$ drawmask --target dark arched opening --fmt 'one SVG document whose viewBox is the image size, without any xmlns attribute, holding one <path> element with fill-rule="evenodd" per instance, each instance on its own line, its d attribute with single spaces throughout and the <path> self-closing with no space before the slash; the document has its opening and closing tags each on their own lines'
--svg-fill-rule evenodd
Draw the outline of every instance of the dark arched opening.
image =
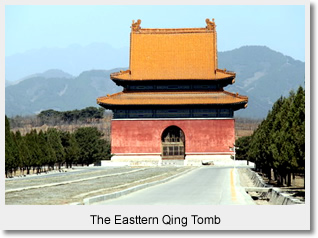
<svg viewBox="0 0 318 238">
<path fill-rule="evenodd" d="M 164 130 L 161 137 L 162 149 L 162 159 L 184 159 L 185 157 L 185 137 L 184 133 L 179 127 L 175 126 L 170 126 Z"/>
</svg>

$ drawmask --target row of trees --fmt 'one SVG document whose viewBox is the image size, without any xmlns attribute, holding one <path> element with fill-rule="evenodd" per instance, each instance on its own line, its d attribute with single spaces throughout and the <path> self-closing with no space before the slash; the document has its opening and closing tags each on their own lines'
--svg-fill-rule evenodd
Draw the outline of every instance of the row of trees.
<svg viewBox="0 0 318 238">
<path fill-rule="evenodd" d="M 272 109 L 267 116 L 251 136 L 243 137 L 239 138 L 236 142 L 236 146 L 238 147 L 236 158 L 239 159 L 246 159 L 255 163 L 257 170 L 265 173 L 270 180 L 275 180 L 280 185 L 284 184 L 291 185 L 291 176 L 297 173 L 304 174 L 305 170 L 305 90 L 300 86 L 296 93 L 292 91 L 287 98 L 282 97 L 274 103 Z M 272 171 L 274 171 L 274 176 L 272 179 Z"/>
<path fill-rule="evenodd" d="M 105 111 L 105 109 L 101 107 L 98 108 L 94 107 L 88 107 L 86 108 L 81 110 L 63 111 L 62 112 L 51 109 L 40 112 L 37 116 L 40 120 L 42 124 L 46 124 L 50 125 L 52 124 L 56 124 L 56 122 L 67 123 L 73 123 L 79 121 L 85 122 L 89 120 L 96 119 L 102 119 Z"/>
<path fill-rule="evenodd" d="M 32 168 L 34 172 L 39 173 L 56 168 L 59 169 L 65 164 L 67 168 L 72 166 L 72 164 L 78 164 L 87 165 L 98 162 L 103 159 L 110 159 L 110 143 L 102 138 L 103 134 L 98 131 L 95 127 L 85 127 L 79 128 L 73 133 L 62 131 L 52 128 L 48 129 L 46 132 L 33 130 L 24 136 L 18 131 L 14 133 L 10 131 L 10 123 L 7 117 L 5 117 L 5 169 L 6 177 L 11 176 L 19 169 L 24 173 L 29 174 Z"/>
<path fill-rule="evenodd" d="M 30 116 L 16 116 L 9 119 L 10 121 L 11 127 L 15 128 L 19 127 L 23 127 L 27 125 L 36 126 L 41 126 L 45 124 L 51 126 L 59 125 L 64 124 L 89 123 L 93 121 L 97 121 L 103 118 L 105 114 L 105 109 L 101 107 L 98 108 L 94 107 L 87 107 L 81 110 L 61 111 L 57 111 L 52 109 L 41 111 L 38 115 Z"/>
</svg>

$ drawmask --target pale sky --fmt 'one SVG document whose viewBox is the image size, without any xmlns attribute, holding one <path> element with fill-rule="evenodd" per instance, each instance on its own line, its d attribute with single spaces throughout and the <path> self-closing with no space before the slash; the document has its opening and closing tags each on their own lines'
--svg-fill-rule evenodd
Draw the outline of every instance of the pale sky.
<svg viewBox="0 0 318 238">
<path fill-rule="evenodd" d="M 263 45 L 299 60 L 305 61 L 305 7 L 294 5 L 258 5 L 254 6 L 248 5 L 244 6 L 224 5 L 189 5 L 131 6 L 126 5 L 118 6 L 69 6 L 65 5 L 61 6 L 22 6 L 6 5 L 5 10 L 5 56 L 10 56 L 17 53 L 22 53 L 29 50 L 46 47 L 50 48 L 55 47 L 64 48 L 76 43 L 83 46 L 96 42 L 104 42 L 116 48 L 129 47 L 129 37 L 131 22 L 138 19 L 142 19 L 141 28 L 173 28 L 206 27 L 205 18 L 214 18 L 217 26 L 218 42 L 218 51 L 225 51 L 248 45 Z"/>
</svg>

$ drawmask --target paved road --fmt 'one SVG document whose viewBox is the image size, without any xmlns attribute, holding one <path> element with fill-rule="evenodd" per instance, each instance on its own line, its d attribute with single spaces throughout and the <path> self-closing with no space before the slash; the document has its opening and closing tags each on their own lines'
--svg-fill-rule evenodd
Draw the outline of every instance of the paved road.
<svg viewBox="0 0 318 238">
<path fill-rule="evenodd" d="M 100 167 L 76 168 L 65 173 L 61 173 L 54 171 L 46 175 L 30 175 L 25 177 L 5 179 L 5 197 L 6 205 L 53 205 L 80 203 L 87 197 L 91 196 L 102 195 L 119 189 L 123 189 L 157 179 L 161 179 L 172 176 L 176 174 L 182 173 L 182 171 L 190 169 L 189 167 L 168 167 L 164 166 L 148 167 L 141 168 L 124 166 L 125 167 Z"/>
<path fill-rule="evenodd" d="M 165 183 L 141 190 L 119 198 L 106 201 L 98 204 L 105 205 L 230 205 L 235 204 L 239 205 L 254 204 L 253 200 L 246 194 L 244 190 L 239 184 L 239 179 L 236 171 L 231 167 L 201 167 L 184 175 Z"/>
</svg>

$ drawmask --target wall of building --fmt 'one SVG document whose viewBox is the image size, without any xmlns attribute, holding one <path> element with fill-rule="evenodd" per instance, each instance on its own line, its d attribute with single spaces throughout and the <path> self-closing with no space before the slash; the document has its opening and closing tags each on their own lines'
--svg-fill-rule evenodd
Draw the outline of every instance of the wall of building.
<svg viewBox="0 0 318 238">
<path fill-rule="evenodd" d="M 163 131 L 168 127 L 174 125 L 182 129 L 185 135 L 185 150 L 186 154 L 230 154 L 231 152 L 229 148 L 235 141 L 235 134 L 234 119 L 202 119 L 156 120 L 145 120 L 141 119 L 131 120 L 112 120 L 112 153 L 119 155 L 142 155 L 146 154 L 159 155 L 161 154 L 161 136 Z"/>
</svg>

